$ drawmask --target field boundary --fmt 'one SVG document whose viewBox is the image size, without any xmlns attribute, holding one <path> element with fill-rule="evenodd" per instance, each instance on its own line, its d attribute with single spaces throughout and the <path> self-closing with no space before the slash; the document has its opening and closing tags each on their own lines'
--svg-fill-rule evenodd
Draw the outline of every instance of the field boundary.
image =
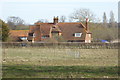
<svg viewBox="0 0 120 80">
<path fill-rule="evenodd" d="M 22 42 L 3 42 L 1 43 L 3 48 L 8 47 L 15 47 L 13 48 L 18 47 L 41 47 L 45 48 L 43 47 L 54 48 L 66 48 L 64 49 L 68 48 L 72 48 L 87 49 L 118 49 L 120 44 L 120 43 L 75 43 L 77 42 L 73 43 L 69 42 L 63 43 L 64 42 L 60 43 L 40 43 L 36 42 L 34 43 L 26 42 L 28 43 Z"/>
</svg>

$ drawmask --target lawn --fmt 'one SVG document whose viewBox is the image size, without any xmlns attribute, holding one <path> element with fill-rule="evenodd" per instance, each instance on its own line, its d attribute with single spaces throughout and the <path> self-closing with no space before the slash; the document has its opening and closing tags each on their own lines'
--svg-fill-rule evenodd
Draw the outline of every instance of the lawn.
<svg viewBox="0 0 120 80">
<path fill-rule="evenodd" d="M 3 61 L 3 77 L 6 78 L 28 78 L 64 78 L 68 77 L 79 78 L 85 77 L 90 78 L 98 77 L 96 78 L 103 77 L 117 77 L 118 65 L 118 50 L 116 49 L 72 49 L 67 49 L 49 48 L 44 48 L 32 47 L 34 48 L 26 47 L 28 48 L 25 47 L 21 48 L 7 48 L 3 49 L 3 59 L 5 59 L 5 61 Z"/>
</svg>

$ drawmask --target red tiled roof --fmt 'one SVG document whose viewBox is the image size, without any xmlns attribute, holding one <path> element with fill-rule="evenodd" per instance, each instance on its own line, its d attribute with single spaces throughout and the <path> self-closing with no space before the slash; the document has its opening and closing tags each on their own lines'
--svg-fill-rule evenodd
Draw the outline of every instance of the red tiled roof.
<svg viewBox="0 0 120 80">
<path fill-rule="evenodd" d="M 55 26 L 55 28 L 52 29 L 52 31 L 57 31 L 55 30 L 62 32 L 63 38 L 67 40 L 85 40 L 86 32 L 87 34 L 86 28 L 82 23 L 78 23 L 74 22 L 75 23 L 58 23 L 55 25 L 53 24 L 55 23 L 35 23 L 35 26 L 32 26 L 34 27 L 29 29 L 34 29 L 36 34 L 37 34 L 36 38 L 40 38 L 39 34 L 40 36 L 40 34 L 43 35 L 49 35 L 50 34 L 51 28 Z M 74 34 L 76 33 L 82 33 L 82 36 L 80 37 L 75 37 Z"/>
<path fill-rule="evenodd" d="M 61 31 L 58 26 L 55 26 L 55 25 L 51 27 L 52 32 L 61 32 Z"/>
<path fill-rule="evenodd" d="M 33 33 L 35 29 L 35 25 L 30 25 L 30 28 L 29 33 Z"/>
<path fill-rule="evenodd" d="M 10 36 L 13 37 L 19 37 L 24 36 L 28 36 L 28 34 L 29 30 L 10 30 Z"/>
<path fill-rule="evenodd" d="M 67 40 L 85 40 L 86 30 L 85 31 L 85 26 L 83 24 L 79 23 L 59 23 L 57 24 L 61 30 L 62 33 L 64 38 Z M 83 36 L 79 37 L 72 36 L 76 33 L 82 33 L 82 35 Z"/>
<path fill-rule="evenodd" d="M 51 23 L 38 23 L 36 24 L 41 26 L 40 27 L 41 34 L 45 35 L 49 35 L 50 33 L 50 31 L 51 27 L 55 24 Z"/>
</svg>

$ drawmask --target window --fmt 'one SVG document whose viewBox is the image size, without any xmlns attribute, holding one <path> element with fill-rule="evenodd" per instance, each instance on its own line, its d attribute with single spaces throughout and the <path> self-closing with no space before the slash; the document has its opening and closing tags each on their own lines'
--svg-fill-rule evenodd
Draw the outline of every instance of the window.
<svg viewBox="0 0 120 80">
<path fill-rule="evenodd" d="M 89 37 L 91 37 L 91 34 L 89 34 Z"/>
<path fill-rule="evenodd" d="M 48 38 L 45 36 L 40 37 L 43 39 Z"/>
<path fill-rule="evenodd" d="M 81 37 L 82 33 L 75 33 L 75 37 Z"/>
<path fill-rule="evenodd" d="M 48 36 L 50 35 L 45 35 L 40 38 L 44 39 L 50 37 Z"/>
<path fill-rule="evenodd" d="M 90 43 L 91 43 L 91 40 L 87 41 Z"/>
<path fill-rule="evenodd" d="M 21 40 L 27 40 L 27 37 L 20 37 Z"/>
<path fill-rule="evenodd" d="M 34 32 L 33 37 L 36 37 L 36 34 Z"/>
<path fill-rule="evenodd" d="M 33 36 L 33 33 L 29 33 L 29 36 Z"/>
</svg>

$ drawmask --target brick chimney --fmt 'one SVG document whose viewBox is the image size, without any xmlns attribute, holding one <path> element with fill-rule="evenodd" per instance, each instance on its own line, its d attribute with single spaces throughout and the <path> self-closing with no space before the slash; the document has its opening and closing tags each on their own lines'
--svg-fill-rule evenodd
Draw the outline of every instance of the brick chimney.
<svg viewBox="0 0 120 80">
<path fill-rule="evenodd" d="M 91 43 L 92 39 L 92 34 L 89 30 L 88 23 L 88 18 L 86 18 L 86 33 L 87 31 L 85 39 L 85 43 Z"/>
<path fill-rule="evenodd" d="M 86 31 L 89 31 L 88 24 L 88 18 L 86 18 Z"/>
<path fill-rule="evenodd" d="M 58 16 L 56 17 L 54 17 L 53 22 L 55 24 L 59 23 L 58 22 Z"/>
</svg>

